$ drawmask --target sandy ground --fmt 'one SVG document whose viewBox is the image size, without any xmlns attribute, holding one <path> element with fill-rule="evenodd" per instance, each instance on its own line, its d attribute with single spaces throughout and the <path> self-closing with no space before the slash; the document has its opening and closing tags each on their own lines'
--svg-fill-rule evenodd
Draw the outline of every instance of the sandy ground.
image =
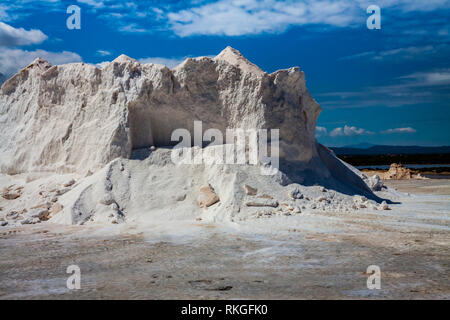
<svg viewBox="0 0 450 320">
<path fill-rule="evenodd" d="M 410 193 L 421 194 L 449 195 L 450 195 L 450 189 L 448 181 L 450 180 L 450 175 L 447 179 L 441 178 L 444 177 L 440 175 L 438 179 L 420 180 L 388 180 L 384 181 L 385 185 L 397 189 L 398 191 Z"/>
<path fill-rule="evenodd" d="M 64 226 L 45 223 L 39 225 L 0 229 L 0 299 L 248 299 L 450 299 L 450 180 L 430 180 L 388 181 L 387 185 L 412 194 L 403 196 L 400 204 L 392 206 L 392 210 L 351 213 L 320 213 L 287 217 L 278 217 L 219 225 L 202 223 L 197 221 L 180 221 L 177 225 L 148 227 L 144 230 L 131 226 Z M 381 290 L 369 290 L 366 285 L 367 277 L 366 270 L 369 265 L 378 265 L 381 269 Z M 66 268 L 74 263 L 81 268 L 81 290 L 68 290 Z"/>
</svg>

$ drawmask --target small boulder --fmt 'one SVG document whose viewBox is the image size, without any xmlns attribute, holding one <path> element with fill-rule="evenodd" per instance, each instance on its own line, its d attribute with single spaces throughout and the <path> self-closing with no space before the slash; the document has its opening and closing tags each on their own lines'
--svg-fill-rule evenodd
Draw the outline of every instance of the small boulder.
<svg viewBox="0 0 450 320">
<path fill-rule="evenodd" d="M 20 197 L 22 195 L 18 192 L 13 192 L 7 191 L 2 193 L 2 197 L 7 200 L 14 200 Z"/>
<path fill-rule="evenodd" d="M 379 206 L 379 210 L 390 210 L 390 208 L 386 202 L 387 201 L 383 201 Z"/>
<path fill-rule="evenodd" d="M 211 206 L 220 201 L 220 199 L 216 194 L 213 188 L 209 185 L 200 188 L 200 192 L 197 198 L 197 202 L 200 208 L 206 208 Z"/>
<path fill-rule="evenodd" d="M 19 217 L 19 213 L 16 211 L 12 211 L 6 214 L 6 219 L 9 220 L 14 220 L 18 218 Z"/>
<path fill-rule="evenodd" d="M 72 186 L 77 182 L 73 179 L 71 179 L 71 180 L 63 184 L 63 187 L 70 187 Z"/>
<path fill-rule="evenodd" d="M 303 199 L 303 195 L 297 187 L 295 188 L 289 192 L 290 199 L 291 198 L 295 200 L 298 199 Z"/>
<path fill-rule="evenodd" d="M 384 187 L 383 181 L 381 179 L 378 175 L 373 175 L 372 177 L 368 177 L 365 181 L 372 191 L 381 191 Z"/>
<path fill-rule="evenodd" d="M 57 190 L 56 192 L 56 196 L 60 196 L 65 194 L 66 193 L 70 191 L 70 188 L 64 188 L 66 189 Z"/>
<path fill-rule="evenodd" d="M 28 217 L 26 218 L 20 222 L 23 225 L 32 224 L 36 224 L 42 221 L 39 218 L 35 217 Z"/>
<path fill-rule="evenodd" d="M 246 194 L 247 195 L 253 196 L 257 195 L 257 191 L 258 191 L 257 189 L 250 186 L 246 184 L 243 187 Z"/>
<path fill-rule="evenodd" d="M 367 201 L 367 198 L 363 196 L 354 196 L 353 199 L 354 202 L 356 203 L 360 202 L 363 203 Z"/>
<path fill-rule="evenodd" d="M 244 204 L 248 207 L 271 207 L 275 208 L 278 207 L 279 203 L 277 201 L 273 201 L 273 200 L 268 199 L 266 200 L 248 201 Z"/>
<path fill-rule="evenodd" d="M 50 213 L 49 210 L 45 209 L 36 209 L 31 211 L 27 214 L 28 218 L 36 218 L 40 220 L 41 221 L 47 221 L 49 218 Z"/>
</svg>

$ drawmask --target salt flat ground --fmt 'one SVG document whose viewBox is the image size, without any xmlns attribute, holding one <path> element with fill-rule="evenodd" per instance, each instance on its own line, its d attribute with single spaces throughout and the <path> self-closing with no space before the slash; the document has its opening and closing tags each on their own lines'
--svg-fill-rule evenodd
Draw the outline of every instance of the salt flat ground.
<svg viewBox="0 0 450 320">
<path fill-rule="evenodd" d="M 388 181 L 387 185 L 412 194 L 401 197 L 401 204 L 393 205 L 391 211 L 372 211 L 352 213 L 329 213 L 301 214 L 297 216 L 268 218 L 228 224 L 207 224 L 200 221 L 181 221 L 168 225 L 155 224 L 144 227 L 126 225 L 108 226 L 64 226 L 45 223 L 39 225 L 0 229 L 0 299 L 311 299 L 450 299 L 450 179 L 430 180 Z M 75 264 L 81 268 L 81 290 L 69 290 L 66 286 L 66 267 Z M 378 265 L 381 270 L 381 290 L 368 290 L 366 268 L 371 265 Z"/>
</svg>

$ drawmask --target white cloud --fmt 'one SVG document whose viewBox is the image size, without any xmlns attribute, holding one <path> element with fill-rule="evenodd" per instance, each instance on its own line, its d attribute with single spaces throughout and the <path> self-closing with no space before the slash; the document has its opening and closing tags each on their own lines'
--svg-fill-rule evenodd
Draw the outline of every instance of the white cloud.
<svg viewBox="0 0 450 320">
<path fill-rule="evenodd" d="M 390 129 L 382 131 L 380 132 L 383 134 L 387 134 L 404 133 L 415 133 L 417 132 L 414 128 L 408 127 L 404 127 L 406 128 L 398 128 Z"/>
<path fill-rule="evenodd" d="M 316 127 L 316 137 L 326 136 L 328 133 L 327 129 L 325 127 L 317 126 Z"/>
<path fill-rule="evenodd" d="M 344 27 L 365 25 L 366 14 L 365 9 L 374 1 L 366 0 L 217 0 L 209 3 L 204 0 L 166 1 L 138 1 L 134 2 L 127 0 L 77 0 L 78 4 L 88 6 L 90 10 L 98 11 L 101 17 L 115 20 L 113 25 L 123 32 L 149 32 L 149 24 L 152 30 L 168 29 L 181 36 L 202 35 L 224 35 L 233 36 L 283 32 L 291 26 L 299 26 L 315 24 L 322 24 L 327 26 Z M 24 16 L 38 13 L 44 10 L 63 10 L 67 5 L 64 1 L 52 0 L 2 0 L 0 7 L 0 19 L 7 21 L 15 20 Z M 377 0 L 376 4 L 380 6 L 383 12 L 389 12 L 389 17 L 395 17 L 407 13 L 442 11 L 450 9 L 450 0 Z M 433 20 L 430 25 L 439 24 L 439 28 L 445 31 L 442 24 L 437 23 Z M 403 30 L 392 28 L 401 33 Z M 409 30 L 414 28 L 408 25 Z"/>
<path fill-rule="evenodd" d="M 103 68 L 110 63 L 110 61 L 106 61 L 99 63 L 96 64 L 94 65 L 100 69 L 104 69 Z"/>
<path fill-rule="evenodd" d="M 77 2 L 88 5 L 97 9 L 105 7 L 103 1 L 89 0 L 77 0 Z"/>
<path fill-rule="evenodd" d="M 174 68 L 180 64 L 189 57 L 187 56 L 185 57 L 177 58 L 155 57 L 140 58 L 138 61 L 143 64 L 147 64 L 148 63 L 164 65 L 171 69 L 173 69 Z M 105 61 L 100 63 L 94 64 L 101 69 L 107 65 L 111 61 Z M 211 58 L 214 56 L 206 56 Z"/>
<path fill-rule="evenodd" d="M 372 135 L 376 133 L 362 128 L 358 128 L 354 126 L 349 126 L 345 125 L 344 127 L 338 127 L 329 132 L 325 127 L 316 126 L 316 137 L 322 137 L 326 136 L 333 137 L 347 137 L 367 135 Z M 379 132 L 382 134 L 408 134 L 417 133 L 416 129 L 409 127 L 405 127 L 403 128 L 397 128 L 389 129 Z"/>
<path fill-rule="evenodd" d="M 191 1 L 190 7 L 180 10 L 166 11 L 165 15 L 172 30 L 179 36 L 204 35 L 217 35 L 236 36 L 266 33 L 281 33 L 291 26 L 299 26 L 315 24 L 320 24 L 337 27 L 361 26 L 367 17 L 364 10 L 373 2 L 366 0 L 288 0 L 284 1 L 278 0 L 220 0 L 212 3 L 205 3 L 201 1 Z M 414 11 L 427 12 L 446 9 L 450 7 L 448 0 L 433 0 L 429 1 L 417 0 L 378 0 L 377 4 L 384 10 L 388 8 L 392 12 L 406 13 Z"/>
<path fill-rule="evenodd" d="M 186 56 L 184 57 L 167 58 L 165 57 L 152 57 L 137 59 L 141 63 L 146 63 L 161 64 L 166 66 L 172 69 L 180 64 L 190 56 Z M 205 57 L 213 58 L 215 56 L 213 55 L 206 55 Z"/>
<path fill-rule="evenodd" d="M 339 127 L 332 130 L 329 134 L 331 137 L 348 136 L 367 135 L 374 134 L 373 132 L 360 128 L 355 127 L 353 126 L 349 126 L 345 125 L 344 127 Z"/>
<path fill-rule="evenodd" d="M 0 47 L 8 47 L 28 45 L 41 43 L 48 38 L 42 31 L 33 29 L 28 31 L 23 28 L 15 28 L 7 24 L 0 22 Z"/>
<path fill-rule="evenodd" d="M 0 20 L 3 21 L 8 21 L 9 19 L 9 17 L 7 13 L 6 14 L 6 9 L 8 9 L 4 6 L 0 5 Z"/>
<path fill-rule="evenodd" d="M 110 56 L 111 54 L 111 52 L 106 50 L 97 50 L 97 55 L 104 56 Z"/>
<path fill-rule="evenodd" d="M 139 62 L 144 64 L 146 63 L 161 64 L 166 66 L 171 69 L 175 67 L 184 61 L 187 57 L 179 58 L 175 58 L 155 57 L 149 57 L 147 58 L 142 58 L 138 60 Z"/>
<path fill-rule="evenodd" d="M 399 48 L 388 50 L 376 52 L 372 51 L 360 53 L 349 56 L 343 57 L 338 60 L 351 60 L 364 58 L 368 59 L 372 61 L 401 60 L 409 59 L 426 58 L 431 54 L 438 52 L 438 48 L 428 45 L 429 46 L 415 47 L 414 46 L 403 48 Z"/>
<path fill-rule="evenodd" d="M 218 35 L 235 36 L 265 33 L 277 33 L 285 31 L 291 25 L 323 24 L 343 27 L 356 23 L 364 17 L 360 14 L 355 13 L 361 10 L 350 1 L 343 0 L 337 1 L 326 0 L 286 1 L 266 0 L 262 1 L 254 0 L 221 0 L 216 2 L 168 13 L 167 18 L 172 29 L 178 36 L 205 35 Z"/>
<path fill-rule="evenodd" d="M 441 69 L 443 70 L 438 70 L 427 72 L 422 72 L 410 74 L 399 78 L 400 79 L 411 80 L 406 84 L 410 87 L 425 86 L 435 86 L 450 85 L 450 69 Z"/>
<path fill-rule="evenodd" d="M 47 60 L 51 63 L 55 65 L 82 61 L 81 57 L 77 54 L 72 52 L 65 51 L 61 52 L 50 52 L 43 50 L 28 51 L 19 49 L 0 49 L 0 56 L 2 57 L 0 60 L 0 73 L 1 73 L 9 77 L 15 73 L 22 68 L 26 67 L 30 63 L 35 59 L 39 57 Z"/>
<path fill-rule="evenodd" d="M 127 33 L 145 33 L 149 32 L 149 30 L 144 28 L 139 27 L 138 24 L 134 23 L 132 23 L 123 26 L 119 28 L 119 31 Z"/>
</svg>

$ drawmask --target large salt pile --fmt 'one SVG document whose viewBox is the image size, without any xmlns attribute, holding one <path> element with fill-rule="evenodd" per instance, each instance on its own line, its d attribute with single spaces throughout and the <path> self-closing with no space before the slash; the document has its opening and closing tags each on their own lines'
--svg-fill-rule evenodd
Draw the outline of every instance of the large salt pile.
<svg viewBox="0 0 450 320">
<path fill-rule="evenodd" d="M 288 215 L 317 210 L 333 211 L 389 208 L 373 191 L 386 190 L 378 179 L 366 177 L 354 168 L 336 158 L 331 151 L 317 143 L 315 136 L 316 121 L 321 109 L 306 89 L 304 73 L 296 67 L 267 74 L 246 59 L 237 51 L 229 47 L 213 59 L 205 57 L 189 58 L 172 70 L 162 65 L 140 63 L 123 55 L 102 68 L 82 63 L 53 66 L 45 60 L 38 59 L 3 84 L 0 94 L 0 186 L 3 190 L 0 202 L 0 224 L 14 225 L 48 220 L 71 224 L 103 222 L 117 223 L 148 220 L 204 219 L 209 220 L 238 220 L 282 214 Z M 172 132 L 182 127 L 195 136 L 195 121 L 202 121 L 202 133 L 213 128 L 225 133 L 227 128 L 255 129 L 279 129 L 280 171 L 273 175 L 262 175 L 260 169 L 268 164 L 177 164 L 172 161 Z M 209 151 L 218 146 L 192 147 L 194 153 Z"/>
</svg>

